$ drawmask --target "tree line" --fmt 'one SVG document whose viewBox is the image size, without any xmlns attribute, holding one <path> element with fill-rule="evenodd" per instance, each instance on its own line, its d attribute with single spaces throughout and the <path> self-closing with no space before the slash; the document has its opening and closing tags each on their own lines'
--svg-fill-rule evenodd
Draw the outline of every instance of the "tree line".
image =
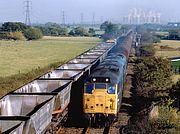
<svg viewBox="0 0 180 134">
<path fill-rule="evenodd" d="M 95 29 L 91 28 L 87 29 L 88 28 L 79 27 L 71 28 L 63 27 L 58 24 L 54 23 L 48 23 L 43 25 L 37 26 L 33 26 L 33 27 L 25 25 L 24 23 L 18 22 L 4 22 L 0 28 L 0 39 L 4 39 L 21 40 L 25 39 L 30 40 L 36 40 L 41 38 L 44 36 L 97 36 Z"/>
<path fill-rule="evenodd" d="M 40 26 L 36 26 L 36 28 L 38 28 L 42 31 L 43 35 L 48 36 L 97 36 L 96 32 L 94 28 L 87 28 L 79 26 L 75 27 L 65 27 L 55 23 L 47 23 L 45 24 Z"/>
<path fill-rule="evenodd" d="M 0 39 L 4 39 L 21 40 L 25 39 L 30 40 L 34 40 L 42 38 L 44 36 L 84 36 L 97 37 L 101 37 L 106 40 L 113 38 L 116 34 L 116 37 L 119 33 L 119 29 L 120 30 L 119 26 L 110 22 L 106 21 L 100 26 L 100 29 L 95 29 L 91 27 L 83 27 L 79 26 L 73 27 L 63 26 L 56 23 L 49 23 L 38 25 L 33 26 L 28 26 L 23 23 L 19 22 L 4 22 L 0 28 Z M 98 31 L 104 31 L 104 34 L 99 34 L 95 33 Z"/>
<path fill-rule="evenodd" d="M 25 25 L 24 23 L 18 22 L 7 22 L 3 24 L 2 25 L 0 28 L 0 39 L 6 39 L 19 40 L 23 40 L 25 39 L 30 40 L 34 40 L 42 38 L 43 34 L 42 33 L 39 29 Z"/>
</svg>

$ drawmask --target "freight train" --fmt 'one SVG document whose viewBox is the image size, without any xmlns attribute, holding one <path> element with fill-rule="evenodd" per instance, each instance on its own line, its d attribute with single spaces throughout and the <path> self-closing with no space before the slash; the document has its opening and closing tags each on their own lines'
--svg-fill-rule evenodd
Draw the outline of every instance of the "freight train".
<svg viewBox="0 0 180 134">
<path fill-rule="evenodd" d="M 133 33 L 131 30 L 128 34 L 118 38 L 117 41 L 116 45 L 111 49 L 107 55 L 107 57 L 96 67 L 85 81 L 84 84 L 83 105 L 83 110 L 85 114 L 85 117 L 88 118 L 89 124 L 92 125 L 108 126 L 116 119 L 121 105 L 122 93 L 124 86 L 128 59 L 133 41 Z"/>
<path fill-rule="evenodd" d="M 82 79 L 91 72 L 91 70 L 97 66 L 104 58 L 110 50 L 114 45 L 114 43 L 102 43 L 69 61 L 65 64 L 60 66 L 54 70 L 52 70 L 29 83 L 28 83 L 16 90 L 15 90 L 1 98 L 0 99 L 0 134 L 36 134 L 51 133 L 55 133 L 57 127 L 63 120 L 67 116 L 67 112 L 69 113 L 68 107 L 70 103 L 71 97 L 73 97 L 72 90 L 76 91 L 76 85 L 82 85 L 83 88 L 83 83 L 79 83 L 79 79 Z"/>
</svg>

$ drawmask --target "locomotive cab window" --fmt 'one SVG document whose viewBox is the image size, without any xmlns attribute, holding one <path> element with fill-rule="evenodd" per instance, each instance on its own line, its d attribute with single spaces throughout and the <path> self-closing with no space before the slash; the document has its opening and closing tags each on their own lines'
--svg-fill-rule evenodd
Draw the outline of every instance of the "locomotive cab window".
<svg viewBox="0 0 180 134">
<path fill-rule="evenodd" d="M 91 94 L 94 88 L 94 84 L 90 83 L 86 83 L 85 86 L 85 93 L 87 93 Z"/>
<path fill-rule="evenodd" d="M 97 83 L 96 85 L 95 83 L 95 89 L 106 89 L 106 84 L 101 84 Z"/>
<path fill-rule="evenodd" d="M 112 84 L 108 84 L 108 91 L 107 89 L 108 94 L 115 94 L 116 92 L 116 85 Z"/>
</svg>

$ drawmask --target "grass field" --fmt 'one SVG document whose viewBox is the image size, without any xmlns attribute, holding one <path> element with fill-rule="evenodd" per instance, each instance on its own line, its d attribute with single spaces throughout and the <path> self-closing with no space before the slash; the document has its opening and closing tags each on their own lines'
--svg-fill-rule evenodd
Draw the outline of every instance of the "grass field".
<svg viewBox="0 0 180 134">
<path fill-rule="evenodd" d="M 180 66 L 180 61 L 175 61 L 177 62 L 172 62 L 172 64 L 174 67 L 175 68 L 179 68 Z"/>
<path fill-rule="evenodd" d="M 168 40 L 162 40 L 161 43 L 156 44 L 156 47 L 155 47 L 157 51 L 156 54 L 156 56 L 168 57 L 168 58 L 172 57 L 176 57 L 180 56 L 180 51 L 176 50 L 179 48 L 180 48 L 180 41 Z M 162 46 L 166 46 L 173 49 L 175 50 L 161 50 L 159 47 Z"/>
<path fill-rule="evenodd" d="M 46 66 L 52 63 L 64 61 L 66 61 L 72 58 L 90 48 L 91 48 L 100 42 L 100 40 L 96 38 L 71 37 L 44 37 L 43 39 L 36 41 L 28 41 L 30 42 L 24 41 L 0 41 L 0 77 L 4 77 L 9 76 L 20 73 L 26 73 L 30 71 L 35 68 L 42 67 Z"/>
<path fill-rule="evenodd" d="M 180 41 L 168 40 L 161 40 L 161 43 L 155 44 L 156 46 L 155 45 L 156 51 L 156 56 L 167 57 L 169 58 L 174 57 L 179 57 L 180 55 L 180 51 L 179 51 L 176 49 L 180 48 Z M 172 77 L 172 81 L 175 83 L 180 79 L 180 75 L 175 75 L 175 73 Z M 180 66 L 180 62 L 172 62 L 172 64 L 174 67 L 175 68 L 176 68 Z M 172 50 L 167 51 L 169 50 L 162 50 L 161 51 L 160 46 L 164 46 L 168 48 L 168 47 Z"/>
<path fill-rule="evenodd" d="M 160 41 L 162 42 L 157 45 L 164 46 L 168 46 L 176 49 L 180 47 L 180 41 L 170 40 L 162 40 Z"/>
<path fill-rule="evenodd" d="M 155 32 L 156 35 L 164 36 L 168 36 L 169 34 L 169 32 Z"/>
</svg>

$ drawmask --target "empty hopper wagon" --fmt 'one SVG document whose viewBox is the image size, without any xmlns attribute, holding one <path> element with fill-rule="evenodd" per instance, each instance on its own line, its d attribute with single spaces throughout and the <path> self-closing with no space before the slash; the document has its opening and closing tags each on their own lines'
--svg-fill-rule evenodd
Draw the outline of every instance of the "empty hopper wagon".
<svg viewBox="0 0 180 134">
<path fill-rule="evenodd" d="M 0 133 L 15 134 L 22 134 L 23 133 L 24 123 L 23 121 L 19 121 L 16 119 L 17 120 L 10 119 L 8 120 L 4 118 L 5 119 L 1 118 L 0 121 L 0 127 L 1 125 Z"/>
<path fill-rule="evenodd" d="M 52 115 L 53 110 L 54 100 L 53 96 L 49 95 L 42 95 L 44 96 L 38 95 L 25 95 L 11 94 L 13 95 L 8 95 L 4 97 L 0 100 L 0 127 L 1 133 L 5 134 L 9 134 L 10 133 L 15 134 L 12 132 L 19 132 L 16 134 L 21 134 L 21 131 L 23 134 L 38 133 L 43 133 L 46 129 L 51 121 Z"/>
</svg>

